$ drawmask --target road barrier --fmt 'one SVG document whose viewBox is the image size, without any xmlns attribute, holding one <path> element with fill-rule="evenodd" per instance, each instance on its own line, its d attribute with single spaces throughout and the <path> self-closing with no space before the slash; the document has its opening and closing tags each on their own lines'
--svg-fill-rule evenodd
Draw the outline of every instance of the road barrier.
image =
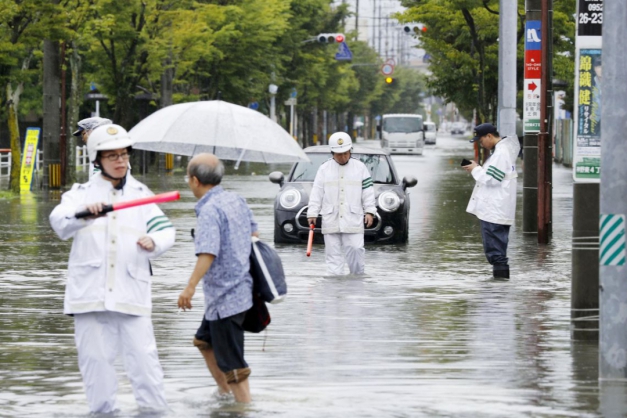
<svg viewBox="0 0 627 418">
<path fill-rule="evenodd" d="M 76 146 L 76 171 L 87 171 L 89 167 L 89 160 L 86 146 Z M 9 177 L 11 169 L 11 153 L 10 149 L 0 149 L 0 177 Z M 36 170 L 39 171 L 43 168 L 43 151 L 38 149 L 37 156 Z"/>
</svg>

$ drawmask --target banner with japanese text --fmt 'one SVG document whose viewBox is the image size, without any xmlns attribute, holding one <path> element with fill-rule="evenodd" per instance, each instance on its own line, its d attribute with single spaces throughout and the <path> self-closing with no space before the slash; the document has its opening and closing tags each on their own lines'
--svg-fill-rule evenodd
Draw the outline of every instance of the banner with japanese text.
<svg viewBox="0 0 627 418">
<path fill-rule="evenodd" d="M 22 159 L 20 178 L 20 191 L 30 191 L 32 183 L 33 173 L 36 164 L 38 144 L 40 135 L 40 128 L 27 128 Z"/>
</svg>

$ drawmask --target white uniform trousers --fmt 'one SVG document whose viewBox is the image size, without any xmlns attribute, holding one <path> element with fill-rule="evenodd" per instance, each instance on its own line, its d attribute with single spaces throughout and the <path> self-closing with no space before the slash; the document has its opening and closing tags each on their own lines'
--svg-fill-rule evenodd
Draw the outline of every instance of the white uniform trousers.
<svg viewBox="0 0 627 418">
<path fill-rule="evenodd" d="M 343 275 L 345 260 L 348 265 L 351 274 L 364 274 L 365 254 L 363 233 L 333 233 L 331 234 L 324 234 L 325 248 L 325 258 L 328 273 L 332 275 Z"/>
<path fill-rule="evenodd" d="M 78 352 L 79 369 L 82 375 L 90 410 L 96 413 L 108 413 L 115 409 L 117 386 L 117 380 L 114 363 L 118 353 L 122 352 L 126 373 L 132 385 L 135 398 L 140 408 L 157 409 L 167 408 L 163 383 L 163 372 L 159 361 L 152 323 L 150 317 L 129 315 L 110 311 L 94 312 L 75 315 L 75 340 Z"/>
</svg>

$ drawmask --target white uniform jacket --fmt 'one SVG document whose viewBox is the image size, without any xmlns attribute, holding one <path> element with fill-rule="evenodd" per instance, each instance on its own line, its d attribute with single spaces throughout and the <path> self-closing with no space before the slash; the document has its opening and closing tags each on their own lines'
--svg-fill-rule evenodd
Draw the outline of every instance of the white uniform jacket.
<svg viewBox="0 0 627 418">
<path fill-rule="evenodd" d="M 64 306 L 64 314 L 74 314 L 106 310 L 141 316 L 151 316 L 151 280 L 149 259 L 159 256 L 174 244 L 175 228 L 155 203 L 111 212 L 101 218 L 89 220 L 75 218 L 74 213 L 84 209 L 87 203 L 105 202 L 109 204 L 141 198 L 153 195 L 147 187 L 128 174 L 126 183 L 122 190 L 115 190 L 110 182 L 97 173 L 86 184 L 75 184 L 70 191 L 63 194 L 61 203 L 50 214 L 50 225 L 62 240 L 74 238 L 69 259 Z M 155 248 L 151 253 L 141 249 L 137 243 L 138 239 L 146 234 L 155 242 Z"/>
<path fill-rule="evenodd" d="M 496 144 L 494 153 L 488 158 L 484 165 L 475 167 L 471 173 L 476 182 L 471 198 L 467 207 L 467 212 L 476 215 L 480 220 L 501 225 L 513 225 L 515 216 L 517 185 L 517 174 L 515 164 L 520 148 L 518 139 L 515 135 L 510 137 L 504 137 Z"/>
<path fill-rule="evenodd" d="M 332 159 L 322 164 L 317 173 L 312 188 L 307 215 L 308 219 L 322 215 L 322 234 L 339 233 L 364 233 L 364 212 L 376 215 L 376 209 L 373 182 L 368 168 L 359 160 L 350 158 L 347 164 L 341 165 Z"/>
</svg>

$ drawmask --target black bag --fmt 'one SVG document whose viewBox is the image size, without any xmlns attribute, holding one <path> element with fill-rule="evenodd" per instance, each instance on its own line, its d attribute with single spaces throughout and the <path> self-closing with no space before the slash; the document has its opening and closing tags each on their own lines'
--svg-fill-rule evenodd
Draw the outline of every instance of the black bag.
<svg viewBox="0 0 627 418">
<path fill-rule="evenodd" d="M 253 292 L 253 305 L 246 313 L 242 326 L 244 330 L 249 332 L 258 333 L 262 331 L 270 324 L 271 320 L 270 315 L 265 303 L 257 294 Z"/>
<path fill-rule="evenodd" d="M 284 300 L 287 290 L 284 271 L 281 260 L 277 252 L 267 244 L 254 237 L 253 238 L 250 260 L 250 273 L 253 279 L 253 293 L 259 295 L 263 301 L 270 303 L 278 303 Z"/>
</svg>

